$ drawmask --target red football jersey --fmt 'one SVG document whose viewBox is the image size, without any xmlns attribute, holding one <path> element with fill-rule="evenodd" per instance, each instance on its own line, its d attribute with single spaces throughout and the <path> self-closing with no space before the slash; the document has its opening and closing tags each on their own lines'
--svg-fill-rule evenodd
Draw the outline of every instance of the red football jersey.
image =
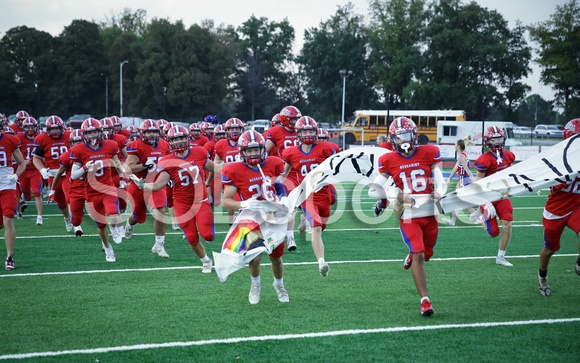
<svg viewBox="0 0 580 363">
<path fill-rule="evenodd" d="M 510 151 L 504 149 L 500 151 L 501 163 L 497 156 L 497 155 L 489 151 L 486 152 L 476 159 L 475 164 L 478 172 L 484 172 L 486 177 L 487 176 L 491 175 L 508 167 L 513 163 L 515 159 L 515 155 Z"/>
<path fill-rule="evenodd" d="M 134 155 L 138 157 L 138 163 L 140 164 L 144 163 L 148 160 L 153 160 L 157 164 L 162 157 L 169 154 L 169 145 L 166 141 L 162 140 L 159 141 L 156 147 L 154 147 L 138 138 L 137 140 L 130 142 L 127 147 L 127 155 Z M 157 173 L 156 168 L 152 168 L 147 170 L 144 170 L 136 174 L 137 177 L 145 179 L 150 174 L 156 177 Z"/>
<path fill-rule="evenodd" d="M 211 159 L 213 160 L 215 156 L 215 138 L 211 137 L 213 138 L 210 140 L 204 145 L 203 146 L 209 153 Z"/>
<path fill-rule="evenodd" d="M 8 127 L 12 129 L 16 135 L 21 134 L 25 134 L 25 130 L 21 129 L 18 125 L 18 124 L 15 123 L 8 126 Z"/>
<path fill-rule="evenodd" d="M 204 170 L 203 168 L 207 161 L 209 156 L 208 151 L 204 148 L 199 146 L 195 146 L 189 149 L 186 157 L 180 157 L 174 154 L 165 155 L 159 162 L 158 167 L 158 172 L 167 172 L 170 176 L 173 183 L 173 187 L 174 203 L 178 204 L 186 202 L 191 204 L 192 201 L 198 203 L 207 199 L 207 189 L 205 185 Z"/>
<path fill-rule="evenodd" d="M 272 141 L 278 148 L 280 155 L 284 156 L 283 155 L 284 149 L 294 146 L 299 145 L 299 141 L 297 135 L 295 131 L 290 131 L 286 130 L 283 126 L 277 126 L 273 128 L 270 128 L 267 132 L 267 139 Z"/>
<path fill-rule="evenodd" d="M 10 174 L 12 174 L 12 165 L 13 163 L 12 158 L 12 154 L 16 149 L 20 148 L 21 143 L 18 137 L 6 133 L 0 134 L 0 168 L 9 167 L 10 169 Z"/>
<path fill-rule="evenodd" d="M 390 141 L 387 141 L 382 143 L 381 144 L 377 146 L 383 148 L 393 151 L 394 151 L 394 150 Z"/>
<path fill-rule="evenodd" d="M 194 140 L 192 139 L 194 138 L 190 138 L 190 142 L 191 146 L 198 146 L 203 147 L 208 141 L 207 137 L 206 137 L 202 135 L 198 138 Z"/>
<path fill-rule="evenodd" d="M 240 158 L 238 154 L 237 141 L 233 146 L 229 139 L 222 139 L 217 142 L 214 148 L 215 154 L 219 156 L 224 164 L 228 164 L 234 162 L 239 162 Z"/>
<path fill-rule="evenodd" d="M 237 187 L 237 192 L 243 201 L 254 197 L 260 200 L 274 200 L 275 190 L 274 184 L 277 177 L 283 174 L 284 170 L 284 163 L 280 158 L 274 157 L 268 157 L 265 163 L 261 165 L 262 171 L 267 178 L 268 176 L 271 180 L 270 186 L 263 184 L 263 178 L 260 170 L 251 168 L 242 162 L 236 162 L 225 165 L 222 170 L 222 182 L 226 185 L 233 185 Z"/>
<path fill-rule="evenodd" d="M 125 129 L 121 129 L 117 135 L 119 135 L 123 136 L 128 139 L 129 138 L 131 137 L 131 132 L 129 130 Z"/>
<path fill-rule="evenodd" d="M 577 177 L 568 182 L 555 186 L 551 188 L 551 193 L 549 196 L 545 206 L 545 211 L 546 211 L 555 216 L 563 217 L 569 214 L 576 209 L 580 207 L 580 177 Z"/>
<path fill-rule="evenodd" d="M 72 180 L 71 175 L 72 167 L 74 162 L 70 156 L 70 152 L 66 151 L 68 152 L 63 153 L 59 158 L 59 163 L 69 168 L 66 172 L 66 178 L 70 181 L 69 194 L 72 196 L 85 196 L 85 178 L 86 174 L 75 180 Z"/>
<path fill-rule="evenodd" d="M 434 145 L 419 145 L 413 154 L 409 159 L 396 152 L 386 153 L 379 158 L 379 172 L 392 176 L 395 183 L 403 192 L 410 194 L 430 194 L 434 191 L 433 184 L 433 177 L 431 169 L 432 165 L 441 161 L 441 155 L 438 147 Z"/>
<path fill-rule="evenodd" d="M 73 146 L 70 151 L 70 158 L 75 162 L 84 166 L 89 160 L 94 162 L 93 170 L 85 174 L 86 181 L 85 188 L 87 197 L 93 195 L 97 195 L 105 193 L 109 194 L 115 188 L 111 174 L 111 160 L 119 151 L 117 143 L 111 140 L 103 140 L 99 148 L 95 150 L 91 148 L 84 143 L 80 143 Z"/>
<path fill-rule="evenodd" d="M 292 171 L 294 171 L 297 176 L 297 180 L 300 184 L 309 173 L 321 163 L 335 153 L 335 149 L 331 143 L 324 141 L 320 142 L 316 143 L 308 153 L 303 152 L 300 148 L 300 146 L 294 146 L 284 150 L 283 155 L 285 161 L 292 166 Z M 314 199 L 319 200 L 328 200 L 330 203 L 331 190 L 330 186 L 326 186 L 318 192 L 314 194 Z"/>
<path fill-rule="evenodd" d="M 275 146 L 270 150 L 269 155 L 270 156 L 274 156 L 281 157 L 277 146 Z M 268 138 L 268 130 L 267 130 L 263 132 L 262 136 L 267 140 Z"/>
<path fill-rule="evenodd" d="M 35 150 L 37 146 L 34 139 L 30 139 L 24 134 L 16 134 L 21 143 L 20 150 L 25 160 L 30 160 L 30 163 L 26 166 L 26 170 L 36 170 L 36 168 L 32 162 L 33 155 Z"/>
<path fill-rule="evenodd" d="M 69 139 L 70 132 L 65 131 L 62 136 L 58 139 L 54 139 L 47 134 L 41 134 L 36 136 L 34 140 L 37 146 L 41 147 L 44 152 L 44 162 L 45 168 L 52 169 L 58 169 L 60 166 L 58 159 L 62 154 L 68 151 L 70 146 Z"/>
</svg>

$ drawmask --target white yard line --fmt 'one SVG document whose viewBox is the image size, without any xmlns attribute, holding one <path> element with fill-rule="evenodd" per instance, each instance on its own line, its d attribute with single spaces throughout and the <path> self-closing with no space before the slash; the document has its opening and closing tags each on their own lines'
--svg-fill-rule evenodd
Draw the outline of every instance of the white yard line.
<svg viewBox="0 0 580 363">
<path fill-rule="evenodd" d="M 563 319 L 548 319 L 517 321 L 486 322 L 466 324 L 448 324 L 382 328 L 374 329 L 358 329 L 308 333 L 298 334 L 287 334 L 229 338 L 179 342 L 172 342 L 152 344 L 145 344 L 105 347 L 89 349 L 83 349 L 56 351 L 38 352 L 1 355 L 0 359 L 26 359 L 39 357 L 84 354 L 101 354 L 110 352 L 168 348 L 177 347 L 200 346 L 222 344 L 235 344 L 245 342 L 272 341 L 278 341 L 294 339 L 331 337 L 338 336 L 401 332 L 452 329 L 487 328 L 505 326 L 513 326 L 555 324 L 571 323 L 580 322 L 580 318 L 565 318 Z"/>
</svg>

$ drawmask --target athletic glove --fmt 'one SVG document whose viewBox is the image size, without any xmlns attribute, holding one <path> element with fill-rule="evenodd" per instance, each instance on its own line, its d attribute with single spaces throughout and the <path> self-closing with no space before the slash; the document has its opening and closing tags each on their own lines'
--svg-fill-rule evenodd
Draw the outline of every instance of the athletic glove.
<svg viewBox="0 0 580 363">
<path fill-rule="evenodd" d="M 139 189 L 143 189 L 145 184 L 145 183 L 144 179 L 138 178 L 137 176 L 133 175 L 131 175 L 131 180 Z"/>
<path fill-rule="evenodd" d="M 50 202 L 54 202 L 55 200 L 55 190 L 50 190 L 48 196 L 46 205 L 47 204 L 48 206 Z"/>
<path fill-rule="evenodd" d="M 43 179 L 48 179 L 49 177 L 49 169 L 47 168 L 42 168 L 40 171 L 41 175 Z"/>
<path fill-rule="evenodd" d="M 264 209 L 261 203 L 257 200 L 253 198 L 252 199 L 246 200 L 240 202 L 240 205 L 242 209 L 248 209 L 254 211 L 260 211 L 264 210 Z"/>
<path fill-rule="evenodd" d="M 94 167 L 94 161 L 90 160 L 92 161 L 88 161 L 83 167 L 84 170 L 90 172 L 92 172 Z"/>
</svg>

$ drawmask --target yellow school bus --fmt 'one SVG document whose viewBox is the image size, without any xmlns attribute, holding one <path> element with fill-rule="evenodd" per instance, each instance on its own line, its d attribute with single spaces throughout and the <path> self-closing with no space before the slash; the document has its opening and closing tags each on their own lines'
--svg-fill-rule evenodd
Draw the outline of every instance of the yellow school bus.
<svg viewBox="0 0 580 363">
<path fill-rule="evenodd" d="M 439 120 L 456 121 L 466 121 L 466 116 L 465 111 L 459 110 L 360 110 L 355 111 L 355 119 L 353 123 L 340 127 L 344 129 L 363 129 L 364 133 L 361 130 L 344 130 L 346 144 L 350 144 L 362 141 L 362 135 L 364 135 L 364 142 L 374 142 L 379 134 L 388 135 L 388 129 L 393 120 L 398 117 L 406 117 L 412 119 L 418 127 L 419 142 L 426 145 L 429 141 L 436 142 L 437 132 L 437 123 Z"/>
</svg>

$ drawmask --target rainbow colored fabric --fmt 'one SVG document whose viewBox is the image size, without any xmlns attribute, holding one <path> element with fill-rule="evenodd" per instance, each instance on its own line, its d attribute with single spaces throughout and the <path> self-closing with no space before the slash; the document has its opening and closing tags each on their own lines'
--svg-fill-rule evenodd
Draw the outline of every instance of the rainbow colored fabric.
<svg viewBox="0 0 580 363">
<path fill-rule="evenodd" d="M 227 249 L 239 254 L 242 254 L 246 252 L 248 247 L 247 244 L 248 234 L 253 231 L 259 232 L 260 228 L 259 224 L 252 220 L 243 220 L 238 223 L 237 227 L 233 230 L 229 234 L 227 238 L 224 242 L 222 249 Z"/>
</svg>

